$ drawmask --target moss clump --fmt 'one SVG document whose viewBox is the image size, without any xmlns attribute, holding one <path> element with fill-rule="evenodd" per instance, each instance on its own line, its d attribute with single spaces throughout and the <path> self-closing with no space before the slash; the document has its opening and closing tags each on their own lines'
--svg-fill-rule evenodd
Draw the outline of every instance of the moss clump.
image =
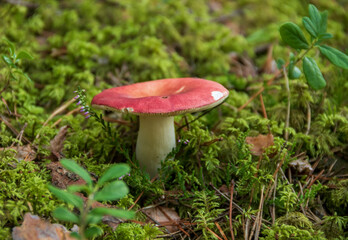
<svg viewBox="0 0 348 240">
<path fill-rule="evenodd" d="M 48 171 L 43 168 L 43 165 L 39 166 L 33 162 L 19 161 L 14 157 L 15 151 L 9 149 L 1 152 L 0 171 L 0 186 L 1 190 L 0 199 L 0 221 L 1 235 L 5 239 L 9 238 L 9 234 L 13 226 L 18 224 L 23 219 L 25 212 L 32 212 L 46 218 L 50 217 L 51 213 L 57 206 L 61 204 L 58 200 L 53 200 L 51 193 L 47 190 L 47 185 L 50 181 L 50 177 Z"/>
</svg>

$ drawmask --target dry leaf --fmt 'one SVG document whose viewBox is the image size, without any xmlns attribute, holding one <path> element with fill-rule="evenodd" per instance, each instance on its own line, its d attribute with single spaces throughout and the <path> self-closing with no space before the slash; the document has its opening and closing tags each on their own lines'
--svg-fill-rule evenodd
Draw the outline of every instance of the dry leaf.
<svg viewBox="0 0 348 240">
<path fill-rule="evenodd" d="M 256 77 L 258 73 L 257 72 L 257 68 L 250 58 L 246 56 L 241 56 L 234 52 L 231 52 L 230 55 L 230 59 L 231 67 L 230 71 L 233 73 L 234 73 L 239 77 Z"/>
<path fill-rule="evenodd" d="M 61 127 L 57 135 L 51 140 L 49 149 L 52 153 L 55 156 L 59 159 L 62 157 L 60 153 L 62 150 L 64 146 L 64 143 L 66 136 L 68 128 L 68 126 L 65 126 Z"/>
<path fill-rule="evenodd" d="M 274 144 L 274 138 L 272 134 L 265 135 L 261 135 L 261 134 L 255 137 L 246 137 L 246 143 L 252 145 L 251 152 L 253 155 L 258 156 L 262 155 L 265 149 Z"/>
<path fill-rule="evenodd" d="M 180 216 L 178 214 L 173 208 L 163 207 L 158 206 L 153 208 L 145 209 L 143 211 L 145 214 L 149 216 L 151 220 L 147 222 L 151 222 L 153 220 L 160 224 L 164 223 L 165 227 L 167 228 L 169 232 L 174 232 L 178 230 L 177 224 L 178 224 L 180 220 Z"/>
<path fill-rule="evenodd" d="M 39 218 L 39 217 L 35 215 L 31 215 L 30 213 L 25 213 L 24 221 L 20 227 L 13 228 L 12 236 L 14 240 L 70 240 L 74 240 L 74 238 L 70 237 L 70 232 L 63 226 L 59 224 L 52 224 Z"/>
<path fill-rule="evenodd" d="M 77 175 L 65 169 L 60 163 L 61 162 L 52 162 L 47 165 L 47 169 L 51 169 L 52 184 L 62 189 L 66 189 L 69 185 L 75 184 L 79 185 L 80 184 L 85 184 L 86 182 Z"/>
<path fill-rule="evenodd" d="M 309 164 L 308 160 L 302 159 L 297 159 L 297 160 L 290 162 L 289 165 L 290 166 L 294 169 L 299 173 L 304 174 L 308 174 L 312 172 L 313 170 L 312 166 Z"/>
<path fill-rule="evenodd" d="M 23 161 L 21 160 L 29 161 L 33 161 L 36 157 L 37 154 L 36 153 L 31 147 L 29 144 L 28 145 L 12 147 L 8 148 L 0 148 L 0 151 L 2 151 L 6 149 L 12 149 L 16 150 L 17 153 L 15 157 L 18 161 Z"/>
</svg>

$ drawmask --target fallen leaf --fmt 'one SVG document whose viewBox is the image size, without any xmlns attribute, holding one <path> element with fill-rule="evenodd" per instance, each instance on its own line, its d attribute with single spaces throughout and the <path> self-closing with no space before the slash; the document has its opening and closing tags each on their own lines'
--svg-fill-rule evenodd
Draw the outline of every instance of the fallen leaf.
<svg viewBox="0 0 348 240">
<path fill-rule="evenodd" d="M 62 150 L 64 146 L 64 143 L 68 129 L 68 126 L 64 126 L 62 127 L 61 127 L 57 135 L 50 141 L 50 145 L 49 149 L 52 153 L 53 155 L 57 157 L 58 161 L 62 157 L 60 153 Z"/>
<path fill-rule="evenodd" d="M 255 65 L 249 57 L 245 56 L 241 56 L 234 52 L 231 52 L 229 56 L 231 65 L 231 69 L 230 70 L 231 72 L 236 74 L 239 77 L 256 77 L 258 73 L 257 74 L 257 69 Z"/>
<path fill-rule="evenodd" d="M 6 149 L 12 149 L 16 151 L 17 152 L 15 157 L 19 162 L 24 160 L 27 161 L 32 161 L 36 158 L 37 154 L 36 154 L 35 150 L 33 150 L 31 146 L 28 144 L 29 145 L 20 146 L 5 148 L 0 148 L 0 151 L 2 151 Z"/>
<path fill-rule="evenodd" d="M 308 160 L 304 159 L 298 159 L 289 163 L 289 166 L 296 170 L 299 173 L 304 174 L 308 174 L 312 172 L 313 170 L 312 166 L 309 164 Z"/>
<path fill-rule="evenodd" d="M 77 175 L 65 169 L 60 163 L 61 162 L 52 162 L 47 165 L 47 169 L 51 170 L 52 183 L 53 185 L 62 189 L 66 189 L 69 186 L 73 184 L 79 185 L 80 184 L 85 184 L 86 182 L 81 178 Z"/>
<path fill-rule="evenodd" d="M 24 220 L 21 226 L 13 228 L 12 237 L 15 240 L 71 240 L 75 240 L 75 238 L 70 237 L 70 232 L 63 226 L 59 224 L 52 224 L 39 218 L 39 217 L 35 215 L 31 215 L 30 213 L 25 213 Z"/>
<path fill-rule="evenodd" d="M 265 149 L 274 144 L 274 138 L 272 134 L 265 135 L 261 135 L 261 134 L 255 137 L 246 137 L 246 143 L 252 145 L 251 147 L 251 151 L 252 155 L 259 156 L 263 154 Z"/>
<path fill-rule="evenodd" d="M 153 222 L 153 220 L 160 224 L 164 224 L 168 231 L 170 232 L 174 232 L 178 230 L 177 224 L 178 224 L 180 220 L 180 216 L 178 214 L 173 208 L 163 207 L 157 206 L 159 207 L 150 208 L 141 210 L 150 218 L 147 222 Z"/>
</svg>

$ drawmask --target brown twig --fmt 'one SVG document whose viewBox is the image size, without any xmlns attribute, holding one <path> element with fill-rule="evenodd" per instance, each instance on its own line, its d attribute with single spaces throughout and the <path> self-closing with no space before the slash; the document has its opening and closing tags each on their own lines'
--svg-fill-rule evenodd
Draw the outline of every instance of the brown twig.
<svg viewBox="0 0 348 240">
<path fill-rule="evenodd" d="M 307 102 L 307 127 L 305 135 L 308 135 L 310 131 L 311 123 L 311 110 L 309 102 Z"/>
<path fill-rule="evenodd" d="M 264 103 L 262 94 L 260 94 L 259 97 L 260 97 L 260 101 L 262 109 L 263 115 L 265 119 L 268 119 L 266 109 Z"/>
<path fill-rule="evenodd" d="M 20 131 L 16 130 L 17 129 L 13 127 L 13 126 L 4 116 L 0 115 L 0 121 L 3 121 L 8 128 L 16 135 L 18 136 L 19 132 Z M 22 136 L 23 140 L 27 143 L 32 144 L 26 137 Z"/>
<path fill-rule="evenodd" d="M 221 138 L 217 138 L 207 142 L 202 143 L 201 146 L 208 146 L 214 143 L 219 141 L 223 141 L 224 140 L 223 137 L 219 137 Z"/>
<path fill-rule="evenodd" d="M 79 107 L 76 108 L 70 111 L 66 114 L 64 115 L 67 116 L 68 116 L 73 114 L 79 112 L 81 108 Z M 53 127 L 57 126 L 62 120 L 62 118 L 59 119 L 55 122 L 54 123 L 52 126 Z"/>
<path fill-rule="evenodd" d="M 211 228 L 206 227 L 206 229 L 210 232 L 216 237 L 220 240 L 224 240 L 222 238 L 218 236 L 215 232 L 210 229 Z"/>
<path fill-rule="evenodd" d="M 233 202 L 233 198 L 234 186 L 235 184 L 233 179 L 231 182 L 230 198 L 229 215 L 229 219 L 230 231 L 232 240 L 234 240 L 233 226 L 232 222 L 232 218 Z"/>
<path fill-rule="evenodd" d="M 220 233 L 224 239 L 224 240 L 228 240 L 226 236 L 218 222 L 214 221 L 216 222 L 214 222 L 216 226 L 220 232 Z"/>
<path fill-rule="evenodd" d="M 262 218 L 262 214 L 264 202 L 264 185 L 261 190 L 261 194 L 259 206 L 259 209 L 255 220 L 249 237 L 249 240 L 251 240 L 255 232 L 255 240 L 256 239 L 258 239 L 258 234 L 256 234 L 258 232 L 259 228 L 259 223 L 261 226 L 261 221 L 263 220 L 259 220 Z"/>
<path fill-rule="evenodd" d="M 75 97 L 73 98 L 67 102 L 65 103 L 54 111 L 49 117 L 43 124 L 43 126 L 47 125 L 48 122 L 55 116 L 61 113 L 71 104 L 76 101 Z"/>
</svg>

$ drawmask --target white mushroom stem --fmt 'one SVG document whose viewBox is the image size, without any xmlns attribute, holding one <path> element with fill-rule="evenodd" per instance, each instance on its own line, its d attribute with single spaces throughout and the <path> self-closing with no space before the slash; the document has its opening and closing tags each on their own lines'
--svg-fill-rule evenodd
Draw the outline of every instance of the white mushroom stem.
<svg viewBox="0 0 348 240">
<path fill-rule="evenodd" d="M 162 116 L 139 116 L 140 122 L 138 137 L 136 147 L 136 156 L 140 166 L 142 169 L 149 173 L 151 178 L 157 174 L 157 170 L 161 165 L 161 161 L 163 161 L 166 157 L 173 149 L 176 145 L 175 134 L 174 121 L 174 117 Z"/>
</svg>

